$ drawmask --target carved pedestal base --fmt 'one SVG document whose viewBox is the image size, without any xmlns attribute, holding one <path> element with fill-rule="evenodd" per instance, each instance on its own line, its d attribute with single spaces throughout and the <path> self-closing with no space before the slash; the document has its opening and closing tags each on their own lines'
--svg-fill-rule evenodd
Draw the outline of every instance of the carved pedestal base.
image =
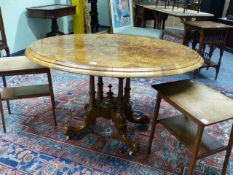
<svg viewBox="0 0 233 175">
<path fill-rule="evenodd" d="M 51 28 L 51 32 L 47 33 L 46 36 L 47 37 L 57 36 L 60 35 L 64 35 L 64 33 L 59 31 L 59 27 L 57 22 L 57 18 L 53 18 L 52 21 Z"/>
<path fill-rule="evenodd" d="M 85 109 L 86 113 L 86 117 L 84 123 L 81 127 L 77 128 L 69 126 L 65 127 L 65 134 L 68 139 L 74 135 L 78 135 L 84 132 L 89 128 L 94 125 L 98 117 L 102 117 L 106 119 L 111 119 L 115 126 L 117 131 L 124 143 L 128 146 L 129 154 L 133 154 L 134 153 L 139 152 L 139 144 L 132 141 L 128 138 L 126 120 L 134 123 L 138 123 L 145 124 L 149 123 L 149 119 L 147 116 L 141 117 L 134 117 L 132 107 L 130 103 L 130 79 L 127 78 L 125 87 L 123 90 L 123 86 L 124 78 L 119 78 L 118 92 L 118 96 L 114 97 L 111 90 L 112 86 L 109 84 L 109 91 L 106 97 L 103 97 L 103 82 L 102 77 L 98 77 L 98 85 L 97 98 L 95 98 L 95 89 L 94 76 L 90 76 L 90 96 L 89 103 Z"/>
</svg>

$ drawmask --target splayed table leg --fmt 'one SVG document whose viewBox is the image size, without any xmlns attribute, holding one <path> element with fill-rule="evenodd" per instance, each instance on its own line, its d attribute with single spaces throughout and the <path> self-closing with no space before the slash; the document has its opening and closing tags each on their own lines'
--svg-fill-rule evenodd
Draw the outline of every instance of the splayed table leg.
<svg viewBox="0 0 233 175">
<path fill-rule="evenodd" d="M 83 133 L 95 124 L 97 118 L 102 117 L 106 119 L 111 119 L 115 125 L 116 129 L 122 140 L 128 147 L 129 153 L 131 155 L 135 153 L 139 152 L 139 144 L 129 139 L 127 131 L 127 126 L 126 122 L 127 120 L 131 122 L 145 124 L 149 122 L 149 117 L 134 117 L 132 108 L 130 102 L 130 79 L 128 78 L 126 79 L 125 94 L 124 93 L 124 78 L 119 78 L 118 91 L 118 96 L 114 98 L 114 95 L 111 89 L 113 85 L 109 85 L 109 92 L 107 92 L 107 96 L 103 97 L 103 81 L 102 77 L 98 77 L 97 99 L 95 96 L 95 77 L 90 75 L 89 96 L 89 104 L 85 107 L 86 117 L 84 123 L 81 127 L 77 127 L 69 126 L 65 127 L 65 134 L 68 139 L 73 136 Z"/>
<path fill-rule="evenodd" d="M 113 113 L 112 118 L 113 121 L 115 125 L 119 135 L 120 135 L 124 143 L 128 146 L 129 152 L 130 155 L 139 151 L 139 144 L 133 142 L 128 138 L 127 134 L 126 117 L 124 111 L 124 106 L 123 85 L 123 78 L 119 78 L 118 93 L 118 100 L 117 111 Z"/>
<path fill-rule="evenodd" d="M 145 124 L 149 123 L 149 117 L 147 116 L 135 116 L 133 113 L 132 105 L 130 103 L 130 89 L 131 91 L 130 82 L 130 78 L 128 78 L 127 77 L 125 86 L 124 103 L 124 109 L 126 116 L 127 120 L 133 123 Z"/>
<path fill-rule="evenodd" d="M 86 115 L 86 117 L 84 123 L 81 127 L 74 127 L 69 125 L 65 127 L 64 134 L 66 135 L 66 139 L 71 139 L 69 138 L 75 135 L 78 135 L 84 132 L 88 129 L 93 125 L 95 124 L 96 120 L 96 118 L 101 117 L 101 110 L 96 106 L 95 91 L 95 81 L 94 76 L 90 76 L 89 94 L 89 105 L 86 105 L 85 109 Z"/>
</svg>

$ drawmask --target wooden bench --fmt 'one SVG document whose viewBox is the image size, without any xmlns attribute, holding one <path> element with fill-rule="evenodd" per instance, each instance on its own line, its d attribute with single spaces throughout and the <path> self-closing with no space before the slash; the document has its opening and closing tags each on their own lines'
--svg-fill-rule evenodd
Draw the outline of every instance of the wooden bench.
<svg viewBox="0 0 233 175">
<path fill-rule="evenodd" d="M 233 100 L 206 86 L 200 83 L 190 80 L 184 80 L 180 81 L 151 86 L 158 91 L 158 94 L 155 107 L 155 111 L 152 125 L 148 148 L 147 152 L 150 153 L 156 124 L 159 123 L 161 124 L 182 143 L 190 149 L 192 154 L 189 167 L 189 175 L 192 174 L 195 166 L 196 160 L 200 159 L 213 154 L 226 150 L 226 154 L 222 170 L 222 174 L 225 174 L 231 153 L 233 142 L 233 124 L 231 128 L 230 138 L 227 146 L 221 142 L 217 141 L 215 137 L 211 136 L 204 131 L 204 127 L 232 119 L 233 119 Z M 161 99 L 163 99 L 182 113 L 185 116 L 180 116 L 162 119 L 158 119 Z"/>
<path fill-rule="evenodd" d="M 6 101 L 9 114 L 11 114 L 10 104 L 10 100 L 14 100 L 28 98 L 40 97 L 49 96 L 51 99 L 52 109 L 55 126 L 57 125 L 55 110 L 55 101 L 53 92 L 52 81 L 50 70 L 51 69 L 32 63 L 27 57 L 23 56 L 19 56 L 15 57 L 8 57 L 0 58 L 0 75 L 3 79 L 3 89 L 0 93 L 0 111 L 3 129 L 3 130 L 6 134 L 6 127 L 3 109 L 2 101 Z M 26 74 L 45 74 L 47 75 L 48 83 L 44 84 L 27 86 L 9 87 L 7 86 L 6 77 L 7 76 L 11 76 L 24 75 Z"/>
</svg>

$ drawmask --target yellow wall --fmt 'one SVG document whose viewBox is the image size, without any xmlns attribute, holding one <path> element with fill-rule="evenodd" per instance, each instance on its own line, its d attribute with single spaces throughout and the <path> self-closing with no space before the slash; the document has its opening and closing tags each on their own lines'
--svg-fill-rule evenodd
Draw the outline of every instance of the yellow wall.
<svg viewBox="0 0 233 175">
<path fill-rule="evenodd" d="M 76 5 L 76 13 L 73 17 L 73 25 L 74 33 L 84 33 L 84 13 L 83 9 L 84 5 L 84 0 L 72 0 L 72 4 L 75 5 Z"/>
</svg>

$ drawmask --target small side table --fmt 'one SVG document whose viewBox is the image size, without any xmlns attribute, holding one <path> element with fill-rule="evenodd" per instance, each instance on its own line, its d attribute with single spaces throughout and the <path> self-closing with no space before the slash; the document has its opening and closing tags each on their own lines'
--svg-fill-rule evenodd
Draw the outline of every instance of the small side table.
<svg viewBox="0 0 233 175">
<path fill-rule="evenodd" d="M 192 48 L 196 50 L 202 56 L 203 56 L 205 63 L 200 69 L 203 68 L 210 69 L 208 68 L 212 67 L 216 69 L 215 81 L 216 80 L 220 69 L 222 56 L 223 56 L 225 46 L 227 42 L 229 31 L 233 29 L 233 26 L 228 25 L 220 23 L 209 21 L 186 21 L 184 22 L 185 30 L 185 34 L 183 42 L 184 45 L 188 46 L 189 42 L 192 41 Z M 217 63 L 212 60 L 212 56 L 214 51 L 216 48 L 219 48 L 220 52 L 219 58 Z M 209 51 L 205 53 L 206 46 L 208 45 L 209 47 Z M 196 48 L 197 44 L 198 42 L 199 44 L 199 48 Z"/>
<path fill-rule="evenodd" d="M 228 40 L 226 44 L 226 48 L 229 50 L 233 51 L 233 33 L 231 33 L 233 32 L 229 33 Z M 228 17 L 223 17 L 225 18 L 220 18 L 219 17 L 218 22 L 229 25 L 233 26 L 233 18 L 232 20 L 227 18 Z"/>
<path fill-rule="evenodd" d="M 33 7 L 27 8 L 29 18 L 30 17 L 35 18 L 52 19 L 51 32 L 47 33 L 46 35 L 47 37 L 59 35 L 64 35 L 64 33 L 59 31 L 58 23 L 57 22 L 57 18 L 65 16 L 72 15 L 76 13 L 76 6 L 61 4 L 53 4 L 55 5 L 50 5 Z"/>
<path fill-rule="evenodd" d="M 231 122 L 233 118 L 233 100 L 226 97 L 218 92 L 203 84 L 190 80 L 183 80 L 174 82 L 155 85 L 151 85 L 158 93 L 155 108 L 154 117 L 153 119 L 147 153 L 150 153 L 156 125 L 159 123 L 165 128 L 190 150 L 191 156 L 188 172 L 187 175 L 193 175 L 194 168 L 198 159 L 202 159 L 214 154 L 221 152 L 226 151 L 221 175 L 226 175 L 228 164 L 231 154 L 233 143 L 233 125 L 230 123 L 231 130 L 229 136 L 228 144 L 226 144 L 212 136 L 205 130 L 206 127 L 213 126 L 218 123 L 227 122 L 225 121 Z M 159 112 L 160 104 L 162 99 L 171 105 L 184 115 L 179 115 L 162 119 L 159 119 Z M 219 129 L 218 132 L 222 133 Z"/>
</svg>

